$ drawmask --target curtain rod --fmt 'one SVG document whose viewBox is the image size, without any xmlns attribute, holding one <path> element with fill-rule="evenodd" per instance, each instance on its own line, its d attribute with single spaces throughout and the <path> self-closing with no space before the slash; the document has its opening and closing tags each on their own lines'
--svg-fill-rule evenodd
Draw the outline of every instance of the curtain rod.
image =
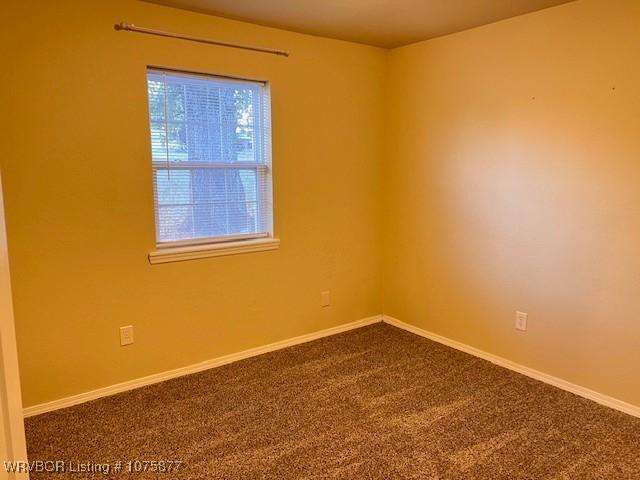
<svg viewBox="0 0 640 480">
<path fill-rule="evenodd" d="M 132 24 L 122 22 L 113 26 L 116 31 L 128 31 L 153 35 L 164 37 L 180 39 L 201 43 L 227 47 L 253 51 L 288 57 L 290 51 L 284 50 L 267 48 L 248 45 L 237 44 L 221 41 L 197 37 L 176 33 L 169 32 L 136 26 Z"/>
</svg>

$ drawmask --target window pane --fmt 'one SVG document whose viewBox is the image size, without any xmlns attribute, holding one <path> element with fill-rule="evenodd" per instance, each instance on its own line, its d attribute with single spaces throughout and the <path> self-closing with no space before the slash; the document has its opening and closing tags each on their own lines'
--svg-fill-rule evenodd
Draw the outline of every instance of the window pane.
<svg viewBox="0 0 640 480">
<path fill-rule="evenodd" d="M 171 170 L 161 169 L 156 171 L 156 204 L 160 207 L 192 207 L 188 214 L 192 219 L 180 229 L 175 226 L 174 220 L 165 219 L 162 236 L 163 241 L 183 239 L 187 226 L 193 229 L 193 238 L 243 234 L 259 232 L 258 209 L 259 188 L 257 172 L 253 169 L 201 169 Z M 170 214 L 176 216 L 178 211 L 186 215 L 186 211 L 172 209 Z M 173 238 L 166 238 L 172 234 L 177 236 Z"/>
<path fill-rule="evenodd" d="M 159 241 L 166 242 L 182 240 L 259 233 L 270 223 L 270 204 L 262 205 L 265 191 L 270 191 L 268 172 L 259 175 L 256 167 L 241 168 L 242 164 L 267 164 L 269 157 L 263 157 L 265 141 L 261 136 L 264 115 L 263 86 L 242 81 L 161 72 L 149 70 L 148 85 L 152 159 L 154 163 L 154 181 Z"/>
</svg>

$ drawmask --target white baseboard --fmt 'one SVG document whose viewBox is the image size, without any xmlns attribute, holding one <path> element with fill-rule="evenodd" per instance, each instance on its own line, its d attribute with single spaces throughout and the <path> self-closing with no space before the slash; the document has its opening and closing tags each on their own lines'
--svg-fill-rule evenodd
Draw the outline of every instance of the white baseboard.
<svg viewBox="0 0 640 480">
<path fill-rule="evenodd" d="M 304 335 L 299 336 L 224 356 L 168 371 L 139 378 L 60 399 L 23 408 L 23 416 L 28 417 L 68 407 L 107 396 L 175 378 L 199 372 L 255 356 L 333 335 L 382 321 L 382 314 Z"/>
<path fill-rule="evenodd" d="M 401 321 L 387 315 L 377 315 L 364 319 L 281 341 L 224 356 L 168 371 L 159 373 L 45 403 L 23 408 L 24 417 L 32 416 L 68 407 L 107 396 L 217 367 L 244 359 L 333 335 L 382 321 L 399 328 L 486 360 L 495 364 L 527 376 L 636 417 L 640 417 L 640 407 L 614 398 L 514 362 Z"/>
<path fill-rule="evenodd" d="M 572 383 L 545 373 L 538 371 L 503 358 L 423 329 L 406 323 L 387 315 L 382 315 L 382 320 L 386 323 L 453 348 L 483 359 L 497 365 L 511 370 L 593 401 L 603 405 L 636 417 L 640 417 L 640 407 Z"/>
</svg>

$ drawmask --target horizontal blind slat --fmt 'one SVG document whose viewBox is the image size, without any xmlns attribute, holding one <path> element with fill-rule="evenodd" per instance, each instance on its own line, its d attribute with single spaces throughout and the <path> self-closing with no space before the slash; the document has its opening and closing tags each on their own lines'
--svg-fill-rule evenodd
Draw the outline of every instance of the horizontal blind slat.
<svg viewBox="0 0 640 480">
<path fill-rule="evenodd" d="M 212 169 L 245 170 L 254 170 L 259 169 L 268 170 L 269 166 L 265 164 L 254 164 L 234 163 L 230 164 L 220 163 L 206 163 L 184 162 L 153 162 L 152 167 L 156 170 L 201 170 Z"/>
</svg>

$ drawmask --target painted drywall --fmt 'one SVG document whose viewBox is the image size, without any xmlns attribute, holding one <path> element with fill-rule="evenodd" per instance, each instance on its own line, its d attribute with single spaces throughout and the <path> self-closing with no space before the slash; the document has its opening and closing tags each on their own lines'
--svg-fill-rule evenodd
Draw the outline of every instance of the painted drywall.
<svg viewBox="0 0 640 480">
<path fill-rule="evenodd" d="M 635 318 L 635 298 L 640 297 L 640 193 L 639 185 L 640 63 L 634 48 L 640 39 L 640 4 L 631 0 L 585 0 L 387 52 L 383 50 L 271 29 L 129 0 L 66 2 L 14 2 L 2 7 L 6 22 L 0 34 L 8 67 L 0 71 L 4 115 L 0 119 L 4 150 L 0 163 L 3 170 L 17 335 L 25 407 L 183 366 L 384 312 L 417 326 L 626 401 L 639 405 L 640 325 Z M 155 247 L 145 77 L 146 65 L 268 79 L 273 93 L 275 225 L 283 246 L 277 251 L 150 266 L 145 255 Z M 121 22 L 291 50 L 289 59 L 114 31 L 111 25 Z M 123 348 L 118 345 L 118 326 L 134 324 L 136 344 Z M 514 330 L 514 310 L 529 312 L 529 330 L 523 333 Z M 320 291 L 332 290 L 332 307 L 320 309 Z"/>
<path fill-rule="evenodd" d="M 1 73 L 3 153 L 0 158 L 4 179 L 18 346 L 25 407 L 364 318 L 380 312 L 380 177 L 386 50 L 271 29 L 131 0 L 60 1 L 52 2 L 8 2 L 3 8 L 2 44 L 14 46 L 4 51 Z M 280 250 L 152 266 L 146 261 L 155 241 L 145 70 L 148 65 L 270 80 L 272 95 L 275 231 L 281 242 Z M 120 21 L 187 34 L 291 50 L 289 58 L 117 31 L 112 26 Z M 120 348 L 118 326 L 130 324 L 135 328 L 135 345 Z M 320 291 L 331 290 L 331 307 L 320 308 Z"/>
<path fill-rule="evenodd" d="M 389 134 L 384 172 L 384 215 L 383 312 L 447 337 L 640 406 L 640 325 L 637 309 L 640 292 L 640 58 L 640 3 L 635 0 L 581 0 L 565 5 L 464 32 L 393 50 L 390 56 Z M 516 309 L 529 313 L 528 331 L 522 333 L 514 329 Z"/>
</svg>

